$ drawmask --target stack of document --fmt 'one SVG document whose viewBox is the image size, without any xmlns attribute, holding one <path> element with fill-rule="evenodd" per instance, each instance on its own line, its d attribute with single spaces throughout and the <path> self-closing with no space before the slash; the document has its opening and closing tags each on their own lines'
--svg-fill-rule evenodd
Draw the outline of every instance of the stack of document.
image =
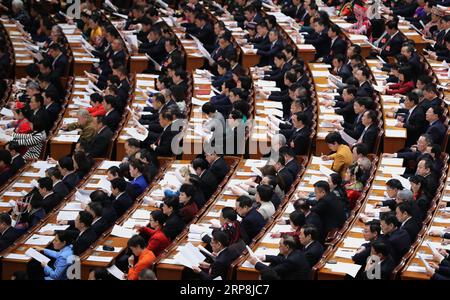
<svg viewBox="0 0 450 300">
<path fill-rule="evenodd" d="M 206 257 L 201 253 L 199 249 L 195 247 L 192 243 L 189 242 L 188 244 L 181 248 L 174 258 L 177 263 L 189 268 L 198 267 L 200 263 L 204 261 Z"/>
</svg>

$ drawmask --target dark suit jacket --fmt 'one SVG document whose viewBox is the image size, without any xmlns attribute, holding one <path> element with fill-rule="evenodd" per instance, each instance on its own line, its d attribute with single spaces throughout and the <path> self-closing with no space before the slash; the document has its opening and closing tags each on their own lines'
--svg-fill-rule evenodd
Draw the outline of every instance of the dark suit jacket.
<svg viewBox="0 0 450 300">
<path fill-rule="evenodd" d="M 281 178 L 284 186 L 282 187 L 285 193 L 287 193 L 290 189 L 295 179 L 294 178 L 290 170 L 285 167 L 279 171 L 278 174 Z"/>
<path fill-rule="evenodd" d="M 317 229 L 318 233 L 318 241 L 322 242 L 325 238 L 324 232 L 323 223 L 321 219 L 316 213 L 311 211 L 305 218 L 305 225 L 312 225 Z"/>
<path fill-rule="evenodd" d="M 93 139 L 89 145 L 86 145 L 86 153 L 91 156 L 89 157 L 96 158 L 106 157 L 108 149 L 109 143 L 112 142 L 113 133 L 109 127 L 105 126 L 100 132 L 95 135 Z"/>
<path fill-rule="evenodd" d="M 200 188 L 203 192 L 205 196 L 205 197 L 208 201 L 210 198 L 216 190 L 218 186 L 218 183 L 216 178 L 214 174 L 209 170 L 205 170 L 203 174 L 200 177 Z"/>
<path fill-rule="evenodd" d="M 59 204 L 62 199 L 61 196 L 53 192 L 51 194 L 47 195 L 48 196 L 42 199 L 42 206 L 45 210 L 46 213 L 48 213 L 55 207 Z"/>
<path fill-rule="evenodd" d="M 242 238 L 247 245 L 251 243 L 254 237 L 259 233 L 266 223 L 266 221 L 263 217 L 256 209 L 257 208 L 252 208 L 247 214 L 246 216 L 242 218 L 240 229 L 241 229 L 241 234 Z"/>
<path fill-rule="evenodd" d="M 154 149 L 154 153 L 158 156 L 172 156 L 173 154 L 171 147 L 172 140 L 179 132 L 180 131 L 171 130 L 170 126 L 168 126 L 160 135 L 158 139 L 155 144 L 156 144 L 156 148 Z"/>
<path fill-rule="evenodd" d="M 343 64 L 341 68 L 338 70 L 337 75 L 342 78 L 342 82 L 346 82 L 349 78 L 353 76 L 352 72 L 350 68 L 347 64 Z"/>
<path fill-rule="evenodd" d="M 116 212 L 118 217 L 122 216 L 128 209 L 132 206 L 133 202 L 129 195 L 126 193 L 122 193 L 118 198 L 113 200 L 112 204 Z"/>
<path fill-rule="evenodd" d="M 12 158 L 11 165 L 11 171 L 15 174 L 16 174 L 18 170 L 22 168 L 25 164 L 25 160 L 23 159 L 22 155 L 18 155 L 18 156 L 13 159 Z"/>
<path fill-rule="evenodd" d="M 325 54 L 324 61 L 326 63 L 331 65 L 333 57 L 339 54 L 347 55 L 346 54 L 347 43 L 342 38 L 338 36 L 334 43 L 330 40 L 330 47 L 329 51 L 326 56 Z"/>
<path fill-rule="evenodd" d="M 421 134 L 425 132 L 427 122 L 425 118 L 425 113 L 421 106 L 416 106 L 409 116 L 409 110 L 404 109 L 397 112 L 397 115 L 404 113 L 405 122 L 403 127 L 407 129 L 407 133 L 406 148 L 416 143 Z"/>
<path fill-rule="evenodd" d="M 378 129 L 377 125 L 372 124 L 367 130 L 364 134 L 362 138 L 362 142 L 361 143 L 366 145 L 369 152 L 370 153 L 375 153 L 375 145 L 376 139 L 378 135 Z"/>
<path fill-rule="evenodd" d="M 158 41 L 154 41 L 141 44 L 138 51 L 141 53 L 146 53 L 151 57 L 159 64 L 161 64 L 161 63 L 167 55 L 167 53 L 165 49 L 165 40 L 161 37 Z"/>
<path fill-rule="evenodd" d="M 430 135 L 433 139 L 433 143 L 441 145 L 447 132 L 447 129 L 445 125 L 439 119 L 432 124 L 428 127 L 425 133 Z"/>
<path fill-rule="evenodd" d="M 75 188 L 80 180 L 81 180 L 75 172 L 74 172 L 72 173 L 71 173 L 62 179 L 62 180 L 66 185 L 69 190 L 70 191 Z"/>
<path fill-rule="evenodd" d="M 276 256 L 270 255 L 266 255 L 266 261 L 271 263 L 269 267 L 259 261 L 255 266 L 256 269 L 260 271 L 269 268 L 273 269 L 281 278 L 283 280 L 307 280 L 311 279 L 310 276 L 311 268 L 304 254 L 299 250 L 295 250 L 285 257 L 280 254 Z"/>
<path fill-rule="evenodd" d="M 219 276 L 224 280 L 227 278 L 228 270 L 232 262 L 238 257 L 239 257 L 239 253 L 229 248 L 224 248 L 214 260 L 210 267 L 209 274 L 203 271 L 200 273 L 200 277 L 205 280 L 210 280 L 215 278 Z"/>
<path fill-rule="evenodd" d="M 398 33 L 389 38 L 389 39 L 380 54 L 381 57 L 386 60 L 389 56 L 395 57 L 396 55 L 400 54 L 402 45 L 403 43 L 403 38 L 400 32 L 398 32 Z"/>
<path fill-rule="evenodd" d="M 260 60 L 259 64 L 260 66 L 273 65 L 274 63 L 274 56 L 278 53 L 280 53 L 283 48 L 283 44 L 282 40 L 278 39 L 273 45 L 272 43 L 261 45 L 259 44 L 254 46 L 257 50 L 257 54 L 260 55 Z"/>
<path fill-rule="evenodd" d="M 326 56 L 330 51 L 331 40 L 328 36 L 327 31 L 328 33 L 328 28 L 324 29 L 318 36 L 318 37 L 313 39 L 305 38 L 305 44 L 312 44 L 315 48 L 317 52 L 316 53 L 315 57 L 318 58 Z"/>
<path fill-rule="evenodd" d="M 50 123 L 50 118 L 48 113 L 45 109 L 44 106 L 37 111 L 32 113 L 31 121 L 32 123 L 39 122 L 43 125 L 47 133 L 50 130 L 53 125 L 54 124 Z"/>
<path fill-rule="evenodd" d="M 50 106 L 45 108 L 48 114 L 51 126 L 53 126 L 53 125 L 57 119 L 60 111 L 61 111 L 61 105 L 58 103 L 53 102 Z M 51 129 L 50 127 L 49 129 Z"/>
<path fill-rule="evenodd" d="M 119 112 L 114 109 L 109 114 L 107 113 L 104 117 L 104 124 L 108 126 L 111 130 L 113 132 L 115 132 L 118 128 L 120 122 L 122 118 Z"/>
<path fill-rule="evenodd" d="M 316 213 L 320 218 L 323 223 L 325 234 L 332 230 L 341 228 L 345 221 L 345 215 L 344 208 L 341 201 L 338 199 L 334 193 L 330 192 L 330 193 L 323 197 L 322 199 L 318 200 L 316 205 L 311 208 L 311 211 Z"/>
<path fill-rule="evenodd" d="M 97 236 L 101 236 L 110 226 L 110 224 L 106 218 L 102 217 L 96 221 L 96 222 L 91 225 L 92 230 L 96 233 Z"/>
<path fill-rule="evenodd" d="M 63 184 L 65 183 L 61 181 L 59 182 L 53 186 L 53 191 L 57 194 L 63 199 L 64 198 L 69 194 L 69 190 L 65 184 Z"/>
<path fill-rule="evenodd" d="M 74 255 L 80 255 L 87 250 L 88 250 L 91 245 L 96 241 L 98 237 L 97 235 L 92 228 L 87 228 L 80 236 L 78 230 L 67 230 L 73 237 L 74 238 L 73 247 L 73 251 Z"/>
<path fill-rule="evenodd" d="M 186 224 L 185 223 L 179 215 L 175 212 L 174 212 L 167 218 L 166 222 L 163 227 L 163 231 L 170 240 L 173 241 L 184 229 Z"/>
<path fill-rule="evenodd" d="M 293 159 L 287 163 L 286 162 L 285 168 L 289 170 L 295 179 L 300 171 L 300 167 L 298 163 L 295 158 Z"/>
<path fill-rule="evenodd" d="M 304 246 L 303 250 L 305 257 L 309 264 L 311 268 L 321 259 L 322 255 L 324 252 L 324 248 L 320 242 L 316 241 L 313 242 L 305 248 Z"/>
<path fill-rule="evenodd" d="M 13 244 L 15 240 L 19 237 L 19 234 L 14 227 L 9 227 L 2 235 L 0 232 L 0 252 L 4 250 Z"/>
<path fill-rule="evenodd" d="M 381 280 L 389 280 L 392 272 L 395 269 L 396 265 L 397 265 L 392 257 L 393 256 L 389 256 L 383 260 L 380 265 L 380 270 Z M 363 279 L 369 279 L 366 272 L 364 272 Z"/>
<path fill-rule="evenodd" d="M 383 235 L 382 237 L 388 244 L 391 250 L 391 254 L 394 259 L 394 261 L 398 264 L 403 256 L 409 251 L 411 244 L 409 233 L 402 229 L 397 229 L 387 235 Z"/>
<path fill-rule="evenodd" d="M 357 116 L 354 110 L 353 105 L 354 101 L 353 100 L 349 102 L 341 101 L 337 101 L 335 107 L 335 113 L 339 115 L 342 115 L 344 119 L 344 122 L 351 124 L 355 122 L 356 116 Z"/>
<path fill-rule="evenodd" d="M 309 149 L 309 145 L 311 142 L 310 138 L 311 130 L 309 127 L 306 126 L 298 130 L 296 129 L 298 128 L 293 128 L 290 136 L 287 141 L 287 145 L 291 147 L 290 143 L 293 142 L 294 144 L 294 150 L 296 155 L 306 155 L 307 150 Z"/>
<path fill-rule="evenodd" d="M 412 242 L 415 241 L 418 234 L 421 228 L 420 227 L 416 220 L 411 217 L 410 219 L 406 221 L 406 223 L 400 226 L 400 228 L 406 231 L 409 235 L 410 239 Z"/>
<path fill-rule="evenodd" d="M 372 97 L 374 90 L 371 84 L 367 81 L 365 81 L 362 85 L 358 87 L 357 92 L 357 97 Z"/>
<path fill-rule="evenodd" d="M 223 157 L 220 157 L 210 165 L 209 170 L 212 174 L 213 173 L 217 180 L 217 183 L 223 182 L 222 181 L 228 173 L 230 169 Z"/>
</svg>

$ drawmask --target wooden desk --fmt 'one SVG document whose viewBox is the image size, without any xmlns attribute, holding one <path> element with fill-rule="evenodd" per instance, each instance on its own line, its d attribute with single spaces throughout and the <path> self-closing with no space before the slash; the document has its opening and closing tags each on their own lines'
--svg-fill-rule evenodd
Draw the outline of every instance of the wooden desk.
<svg viewBox="0 0 450 300">
<path fill-rule="evenodd" d="M 35 234 L 38 234 L 41 228 L 48 224 L 56 224 L 58 214 L 65 206 L 70 201 L 74 201 L 74 191 L 64 198 L 53 211 L 46 215 L 46 216 L 39 224 L 32 228 L 15 242 L 14 246 L 10 247 L 3 257 L 2 260 L 2 279 L 10 279 L 13 273 L 13 272 L 21 270 L 25 271 L 28 263 L 32 260 L 30 259 L 23 260 L 8 258 L 8 254 L 24 254 L 32 245 L 25 244 L 28 239 Z M 7 191 L 18 191 L 25 190 L 27 193 L 31 191 L 32 187 L 20 188 L 13 187 L 18 183 L 31 183 L 32 180 L 36 180 L 45 176 L 45 171 L 49 166 L 56 166 L 49 164 L 44 161 L 38 161 L 25 170 L 19 178 L 6 189 L 2 192 L 4 196 Z M 93 170 L 85 182 L 80 182 L 79 186 L 87 190 L 95 190 L 95 188 L 88 187 L 88 183 L 96 183 L 100 179 L 93 179 L 94 175 L 105 175 L 107 170 L 100 167 Z M 17 201 L 22 197 L 15 197 L 3 196 L 3 201 L 8 201 L 12 199 Z M 35 176 L 29 176 L 28 172 L 35 173 Z M 49 246 L 51 242 L 43 246 Z"/>
<path fill-rule="evenodd" d="M 355 240 L 355 244 L 350 243 L 351 239 L 358 239 L 361 243 L 361 244 L 366 242 L 363 237 L 364 224 L 359 217 L 361 213 L 375 213 L 375 216 L 378 220 L 379 209 L 374 209 L 375 205 L 383 199 L 386 188 L 385 182 L 392 178 L 392 174 L 386 173 L 385 174 L 384 169 L 386 166 L 401 167 L 403 163 L 403 159 L 386 159 L 382 158 L 379 163 L 375 175 L 374 180 L 371 185 L 366 197 L 361 204 L 361 208 L 356 212 L 356 216 L 346 232 L 342 236 L 339 242 L 335 246 L 332 252 L 328 256 L 324 258 L 324 264 L 318 271 L 318 280 L 341 280 L 350 275 L 333 271 L 327 267 L 326 262 L 332 260 L 343 263 L 347 263 L 354 264 L 351 258 L 342 257 L 346 255 L 339 254 L 338 249 L 347 249 L 343 251 L 354 251 L 358 248 L 356 245 L 357 241 Z"/>
<path fill-rule="evenodd" d="M 428 245 L 429 242 L 433 247 L 438 248 L 450 249 L 450 244 L 445 245 L 441 242 L 445 241 L 442 238 L 429 235 L 429 230 L 437 230 L 441 231 L 445 228 L 449 227 L 450 216 L 445 214 L 443 210 L 436 208 L 430 223 L 428 224 L 427 229 L 419 245 L 415 250 L 413 255 L 405 265 L 401 273 L 401 280 L 427 280 L 431 278 L 426 273 L 425 267 L 418 255 L 419 254 L 423 255 L 428 262 L 433 261 L 431 256 L 432 252 Z M 450 178 L 447 173 L 447 178 L 442 196 L 439 200 L 437 204 L 450 202 Z"/>
<path fill-rule="evenodd" d="M 229 192 L 229 187 L 237 182 L 248 179 L 248 176 L 240 176 L 241 172 L 251 172 L 251 168 L 249 165 L 253 160 L 241 160 L 233 174 L 217 197 L 210 199 L 210 204 L 206 209 L 202 210 L 202 214 L 191 223 L 196 225 L 204 224 L 211 225 L 211 221 L 213 218 L 217 222 L 223 207 L 235 207 L 235 200 L 239 197 L 236 195 L 232 195 L 231 191 Z M 178 242 L 165 252 L 156 262 L 156 271 L 158 279 L 165 280 L 178 280 L 182 278 L 182 273 L 184 269 L 184 266 L 180 265 L 174 260 L 174 256 L 178 253 L 180 247 L 185 245 L 190 242 L 195 246 L 200 245 L 206 246 L 203 242 L 195 241 L 189 241 L 188 236 L 189 228 L 187 228 L 180 238 Z M 264 161 L 258 161 L 261 166 L 267 162 Z"/>
<path fill-rule="evenodd" d="M 264 234 L 250 246 L 255 254 L 260 254 L 277 255 L 279 252 L 279 244 L 280 238 L 271 238 L 272 233 L 287 232 L 293 231 L 290 225 L 278 225 L 276 221 L 289 219 L 289 214 L 294 211 L 293 203 L 298 197 L 298 192 L 310 192 L 314 191 L 313 184 L 310 183 L 311 176 L 319 176 L 326 180 L 326 176 L 319 171 L 320 164 L 321 165 L 331 169 L 332 161 L 321 161 L 321 159 L 317 157 L 312 157 L 309 161 L 303 174 L 299 174 L 301 179 L 295 191 L 279 210 L 279 212 L 270 220 Z M 247 253 L 239 259 L 236 265 L 236 280 L 258 280 L 259 278 L 260 272 L 247 262 L 249 257 Z"/>
</svg>

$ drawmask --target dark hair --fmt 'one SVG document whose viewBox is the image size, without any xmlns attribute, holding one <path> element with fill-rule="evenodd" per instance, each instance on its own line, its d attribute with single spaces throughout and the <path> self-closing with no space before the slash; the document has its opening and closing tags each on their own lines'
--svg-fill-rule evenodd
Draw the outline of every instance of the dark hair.
<svg viewBox="0 0 450 300">
<path fill-rule="evenodd" d="M 94 190 L 89 196 L 92 202 L 99 202 L 103 204 L 104 202 L 108 200 L 108 195 L 102 190 Z"/>
<path fill-rule="evenodd" d="M 216 241 L 220 243 L 223 247 L 228 247 L 230 243 L 230 239 L 227 233 L 226 233 L 221 230 L 214 230 L 212 233 L 212 238 Z"/>
<path fill-rule="evenodd" d="M 40 178 L 37 180 L 40 188 L 44 188 L 48 191 L 51 191 L 53 187 L 53 183 L 51 179 L 52 178 L 46 177 L 42 177 L 44 178 Z"/>
<path fill-rule="evenodd" d="M 180 203 L 178 197 L 172 196 L 167 196 L 163 198 L 163 201 L 165 205 L 171 208 L 175 211 L 178 211 Z"/>
<path fill-rule="evenodd" d="M 401 202 L 403 203 L 398 204 L 396 208 L 398 208 L 402 213 L 406 212 L 409 216 L 412 216 L 413 210 L 413 208 L 410 203 L 406 202 Z"/>
<path fill-rule="evenodd" d="M 86 227 L 90 227 L 92 224 L 93 220 L 93 216 L 89 213 L 85 211 L 80 211 L 79 214 L 79 221 L 85 225 Z"/>
<path fill-rule="evenodd" d="M 385 257 L 389 256 L 390 252 L 390 250 L 388 246 L 384 241 L 380 240 L 376 240 L 371 243 L 371 246 L 376 253 L 379 253 L 383 255 L 383 257 Z"/>
<path fill-rule="evenodd" d="M 88 205 L 89 207 L 94 213 L 96 217 L 100 217 L 102 216 L 103 208 L 102 204 L 98 202 L 93 202 L 91 201 Z"/>
<path fill-rule="evenodd" d="M 222 208 L 221 212 L 224 219 L 227 219 L 233 222 L 237 220 L 237 215 L 236 210 L 230 207 L 225 207 L 223 208 Z"/>
<path fill-rule="evenodd" d="M 391 225 L 392 224 L 396 227 L 398 227 L 398 221 L 394 213 L 392 212 L 388 212 L 386 213 L 381 213 L 380 216 L 380 221 L 384 221 L 387 225 Z"/>
<path fill-rule="evenodd" d="M 302 227 L 305 236 L 311 236 L 311 239 L 315 241 L 318 237 L 318 229 L 313 225 L 309 224 Z"/>
<path fill-rule="evenodd" d="M 196 158 L 192 161 L 192 165 L 195 170 L 198 168 L 202 169 L 200 170 L 204 170 L 208 169 L 209 164 L 208 163 L 205 159 L 201 158 Z"/>
<path fill-rule="evenodd" d="M 251 198 L 247 196 L 243 195 L 241 196 L 240 196 L 236 199 L 236 203 L 238 203 L 239 207 L 243 208 L 245 207 L 249 207 L 251 208 L 253 204 L 253 202 Z"/>
<path fill-rule="evenodd" d="M 205 102 L 207 103 L 203 104 L 202 108 L 202 112 L 208 115 L 208 114 L 213 113 L 217 112 L 216 111 L 216 108 L 214 104 L 210 102 Z"/>
<path fill-rule="evenodd" d="M 267 185 L 261 184 L 259 185 L 258 185 L 256 189 L 261 201 L 266 202 L 270 202 L 272 197 L 274 193 L 273 189 L 269 186 Z"/>
<path fill-rule="evenodd" d="M 155 210 L 150 213 L 150 214 L 154 221 L 163 226 L 167 219 L 167 217 L 162 211 L 158 210 Z"/>
<path fill-rule="evenodd" d="M 386 182 L 386 186 L 392 188 L 392 189 L 403 190 L 404 188 L 400 181 L 397 179 L 391 179 Z"/>
<path fill-rule="evenodd" d="M 291 212 L 289 216 L 290 223 L 296 226 L 300 227 L 304 225 L 305 223 L 305 215 L 302 213 L 296 210 L 292 212 Z"/>
<path fill-rule="evenodd" d="M 146 247 L 146 243 L 144 239 L 139 235 L 135 234 L 137 235 L 134 235 L 128 240 L 127 245 L 129 248 L 132 247 L 138 247 L 143 249 Z"/>
<path fill-rule="evenodd" d="M 64 156 L 66 157 L 63 157 L 58 160 L 58 164 L 60 167 L 69 171 L 73 171 L 74 169 L 72 157 L 68 156 Z"/>
<path fill-rule="evenodd" d="M 67 231 L 63 230 L 61 231 L 57 231 L 56 230 L 55 235 L 57 235 L 59 240 L 66 243 L 66 246 L 72 243 L 72 239 L 70 235 Z"/>
<path fill-rule="evenodd" d="M 194 195 L 195 195 L 197 190 L 196 189 L 192 184 L 190 184 L 184 183 L 186 184 L 182 184 L 179 190 L 180 193 L 184 193 L 189 197 L 191 202 Z"/>
<path fill-rule="evenodd" d="M 5 212 L 1 213 L 0 214 L 0 223 L 6 224 L 8 226 L 12 225 L 11 224 L 11 218 L 8 213 L 3 213 Z"/>
<path fill-rule="evenodd" d="M 115 177 L 112 181 L 111 179 L 111 186 L 113 189 L 117 189 L 121 192 L 124 192 L 126 190 L 127 184 L 124 178 L 120 177 L 116 178 Z"/>
<path fill-rule="evenodd" d="M 330 188 L 329 183 L 323 180 L 321 180 L 317 182 L 314 185 L 314 187 L 322 190 L 326 193 L 329 193 L 330 192 Z"/>
<path fill-rule="evenodd" d="M 381 232 L 381 228 L 379 220 L 373 220 L 365 223 L 365 226 L 368 226 L 371 233 L 375 233 L 376 232 L 378 236 L 379 236 Z"/>
<path fill-rule="evenodd" d="M 283 146 L 281 147 L 280 147 L 279 151 L 279 155 L 284 156 L 286 155 L 293 158 L 295 157 L 295 153 L 294 149 L 288 146 Z"/>
<path fill-rule="evenodd" d="M 356 153 L 361 155 L 365 157 L 368 155 L 368 150 L 366 145 L 361 143 L 357 144 L 352 148 L 355 149 L 356 149 Z"/>
<path fill-rule="evenodd" d="M 0 161 L 2 161 L 6 164 L 9 165 L 11 162 L 11 153 L 9 151 L 5 150 L 1 149 L 3 150 L 0 150 Z"/>
<path fill-rule="evenodd" d="M 298 248 L 298 244 L 294 237 L 290 235 L 286 234 L 285 234 L 280 237 L 283 239 L 283 245 L 288 247 L 293 250 L 297 249 Z"/>
<path fill-rule="evenodd" d="M 336 143 L 340 145 L 345 144 L 346 144 L 344 140 L 342 139 L 341 135 L 337 132 L 330 132 L 325 138 L 325 142 L 328 144 L 332 144 Z"/>
</svg>

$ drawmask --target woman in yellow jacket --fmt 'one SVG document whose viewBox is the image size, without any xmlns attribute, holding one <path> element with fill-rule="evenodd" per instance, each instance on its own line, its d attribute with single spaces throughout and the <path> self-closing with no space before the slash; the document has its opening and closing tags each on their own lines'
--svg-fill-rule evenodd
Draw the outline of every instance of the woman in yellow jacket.
<svg viewBox="0 0 450 300">
<path fill-rule="evenodd" d="M 334 153 L 330 155 L 323 155 L 322 158 L 324 160 L 333 160 L 332 170 L 338 173 L 343 177 L 344 177 L 347 168 L 352 164 L 353 160 L 352 152 L 350 148 L 346 145 L 344 141 L 338 132 L 331 132 L 326 136 L 325 141 L 330 149 Z"/>
</svg>

